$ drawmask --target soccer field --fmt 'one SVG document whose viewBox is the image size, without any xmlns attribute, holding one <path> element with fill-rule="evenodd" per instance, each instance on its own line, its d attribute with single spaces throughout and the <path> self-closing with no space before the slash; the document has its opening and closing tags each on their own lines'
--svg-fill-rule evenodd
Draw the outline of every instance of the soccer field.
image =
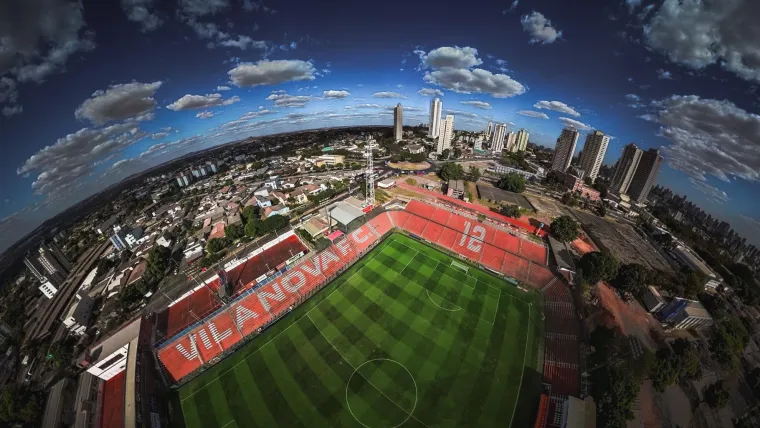
<svg viewBox="0 0 760 428">
<path fill-rule="evenodd" d="M 531 425 L 540 389 L 541 377 L 537 370 L 539 343 L 543 323 L 536 295 L 522 292 L 503 280 L 472 267 L 462 269 L 463 262 L 401 234 L 393 234 L 331 284 L 250 343 L 180 389 L 177 396 L 187 428 L 204 427 L 434 427 L 477 426 L 522 427 Z"/>
</svg>

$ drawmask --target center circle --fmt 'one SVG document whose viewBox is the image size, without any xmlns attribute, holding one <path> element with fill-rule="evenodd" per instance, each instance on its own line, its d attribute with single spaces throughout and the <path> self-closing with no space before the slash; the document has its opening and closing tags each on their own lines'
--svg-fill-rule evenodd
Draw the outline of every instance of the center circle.
<svg viewBox="0 0 760 428">
<path fill-rule="evenodd" d="M 396 428 L 402 425 L 410 419 L 416 407 L 418 396 L 416 381 L 411 373 L 404 365 L 393 359 L 379 358 L 365 361 L 353 371 L 346 385 L 346 403 L 351 414 L 357 422 L 366 428 Z M 394 402 L 386 409 L 380 409 L 373 407 L 371 414 L 380 414 L 392 420 L 375 420 L 361 409 L 374 404 L 364 399 L 372 397 L 376 399 L 381 395 L 388 401 Z M 414 398 L 412 402 L 408 391 L 414 388 Z M 373 377 L 381 381 L 382 385 L 372 383 Z M 379 376 L 373 376 L 377 371 L 381 372 Z M 393 414 L 399 414 L 395 419 Z"/>
</svg>

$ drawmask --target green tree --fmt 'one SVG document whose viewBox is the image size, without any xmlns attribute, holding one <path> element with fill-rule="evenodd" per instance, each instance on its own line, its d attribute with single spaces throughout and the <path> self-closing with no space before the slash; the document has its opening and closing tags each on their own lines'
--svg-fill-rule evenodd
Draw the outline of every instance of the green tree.
<svg viewBox="0 0 760 428">
<path fill-rule="evenodd" d="M 521 217 L 521 214 L 519 206 L 511 204 L 507 204 L 509 205 L 503 205 L 500 210 L 501 214 L 505 215 L 506 216 L 518 219 Z"/>
<path fill-rule="evenodd" d="M 230 225 L 225 228 L 225 237 L 232 241 L 243 237 L 244 233 L 243 227 L 239 223 Z"/>
<path fill-rule="evenodd" d="M 481 176 L 481 172 L 478 168 L 474 166 L 470 166 L 469 169 L 470 180 L 474 182 L 477 182 Z"/>
<path fill-rule="evenodd" d="M 713 409 L 719 409 L 724 407 L 729 403 L 730 397 L 728 393 L 725 389 L 722 381 L 718 381 L 706 387 L 704 393 L 705 402 Z"/>
<path fill-rule="evenodd" d="M 561 201 L 562 203 L 571 207 L 575 207 L 579 205 L 578 199 L 577 198 L 575 194 L 571 192 L 567 192 L 562 196 Z"/>
<path fill-rule="evenodd" d="M 526 182 L 525 178 L 521 175 L 516 173 L 508 173 L 501 177 L 497 183 L 497 187 L 504 190 L 517 193 L 522 193 L 525 189 Z"/>
<path fill-rule="evenodd" d="M 147 265 L 147 270 L 149 274 L 155 278 L 159 279 L 163 278 L 167 270 L 169 269 L 171 261 L 171 250 L 168 248 L 157 244 L 148 254 Z"/>
<path fill-rule="evenodd" d="M 446 163 L 442 165 L 439 171 L 439 175 L 441 179 L 448 181 L 449 180 L 459 180 L 464 178 L 464 172 L 463 167 L 459 164 L 451 162 L 452 163 Z"/>
<path fill-rule="evenodd" d="M 619 267 L 619 263 L 615 257 L 610 253 L 605 251 L 601 252 L 589 252 L 583 256 L 579 263 L 579 269 L 582 273 L 584 279 L 588 280 L 591 284 L 595 284 L 600 281 L 608 281 L 612 279 L 617 275 Z"/>
<path fill-rule="evenodd" d="M 444 149 L 441 154 L 440 157 L 440 159 L 444 160 L 449 159 L 450 155 L 450 149 Z"/>
<path fill-rule="evenodd" d="M 565 215 L 556 218 L 550 225 L 552 235 L 560 242 L 570 242 L 577 238 L 579 234 L 579 225 L 572 217 Z"/>
<path fill-rule="evenodd" d="M 639 264 L 634 263 L 632 264 L 625 264 L 621 266 L 616 277 L 612 282 L 615 287 L 634 294 L 639 295 L 643 292 L 646 285 L 650 280 L 650 273 L 647 268 Z"/>
<path fill-rule="evenodd" d="M 250 219 L 246 224 L 244 232 L 247 237 L 252 238 L 258 236 L 258 226 L 259 222 L 258 219 Z"/>
<path fill-rule="evenodd" d="M 459 147 L 455 147 L 453 151 L 453 156 L 456 160 L 457 159 L 461 158 L 462 152 L 460 148 Z"/>
<path fill-rule="evenodd" d="M 609 365 L 604 368 L 594 372 L 592 385 L 594 391 L 593 395 L 597 398 L 597 418 L 598 426 L 609 428 L 625 428 L 629 419 L 633 419 L 632 405 L 640 389 L 641 381 L 635 374 L 624 365 Z"/>
<path fill-rule="evenodd" d="M 210 253 L 216 253 L 226 248 L 229 244 L 229 240 L 226 238 L 215 238 L 208 241 L 206 246 L 206 250 Z"/>
</svg>

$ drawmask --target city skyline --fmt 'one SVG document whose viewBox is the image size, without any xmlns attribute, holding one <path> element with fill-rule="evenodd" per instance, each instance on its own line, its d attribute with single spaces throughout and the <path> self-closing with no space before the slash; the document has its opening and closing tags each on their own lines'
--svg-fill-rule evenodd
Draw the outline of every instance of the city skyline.
<svg viewBox="0 0 760 428">
<path fill-rule="evenodd" d="M 737 1 L 731 12 L 718 13 L 699 3 L 684 20 L 679 2 L 591 1 L 573 9 L 547 0 L 509 5 L 480 2 L 469 4 L 454 17 L 428 4 L 397 4 L 405 10 L 396 20 L 393 5 L 369 17 L 357 16 L 355 4 L 340 1 L 328 10 L 308 2 L 289 4 L 227 0 L 166 3 L 149 0 L 102 5 L 90 1 L 50 0 L 57 9 L 50 21 L 39 13 L 0 16 L 0 51 L 11 52 L 0 57 L 0 124 L 3 152 L 0 219 L 1 251 L 47 219 L 76 202 L 132 174 L 187 153 L 251 136 L 319 127 L 355 125 L 393 125 L 393 107 L 401 100 L 408 124 L 428 123 L 430 98 L 443 100 L 442 115 L 454 115 L 457 130 L 483 131 L 489 122 L 509 124 L 507 131 L 528 130 L 532 143 L 553 147 L 564 126 L 576 126 L 584 138 L 594 128 L 611 137 L 603 163 L 613 166 L 629 142 L 645 150 L 660 149 L 664 160 L 658 180 L 726 221 L 754 243 L 760 242 L 759 194 L 760 146 L 753 138 L 760 126 L 755 93 L 760 76 L 760 67 L 743 57 L 746 40 L 726 37 L 708 41 L 709 55 L 699 57 L 701 38 L 692 29 L 697 21 L 717 30 L 750 11 L 750 1 Z M 38 1 L 14 1 L 9 10 L 30 11 L 42 9 Z M 603 61 L 601 70 L 570 70 L 566 64 Z M 396 23 L 393 33 L 374 25 L 392 18 Z M 594 35 L 585 30 L 589 19 L 600 24 Z"/>
</svg>

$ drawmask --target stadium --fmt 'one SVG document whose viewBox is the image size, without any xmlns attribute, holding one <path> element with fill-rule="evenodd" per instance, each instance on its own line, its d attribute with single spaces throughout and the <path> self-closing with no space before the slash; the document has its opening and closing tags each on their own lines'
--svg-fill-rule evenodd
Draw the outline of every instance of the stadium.
<svg viewBox="0 0 760 428">
<path fill-rule="evenodd" d="M 568 397 L 580 395 L 580 352 L 577 338 L 580 331 L 568 285 L 548 267 L 547 248 L 531 234 L 544 234 L 527 224 L 493 213 L 470 212 L 466 203 L 441 196 L 424 201 L 412 199 L 401 209 L 371 211 L 357 228 L 333 240 L 328 248 L 315 253 L 291 231 L 284 233 L 214 277 L 190 290 L 144 323 L 152 327 L 151 349 L 163 384 L 176 391 L 169 405 L 174 424 L 188 427 L 319 426 L 393 427 L 400 426 L 560 426 L 568 413 Z M 103 401 L 101 426 L 130 412 L 130 369 L 105 381 L 104 397 L 128 397 Z M 92 364 L 107 372 L 101 361 L 116 367 L 123 363 L 104 354 Z"/>
</svg>

